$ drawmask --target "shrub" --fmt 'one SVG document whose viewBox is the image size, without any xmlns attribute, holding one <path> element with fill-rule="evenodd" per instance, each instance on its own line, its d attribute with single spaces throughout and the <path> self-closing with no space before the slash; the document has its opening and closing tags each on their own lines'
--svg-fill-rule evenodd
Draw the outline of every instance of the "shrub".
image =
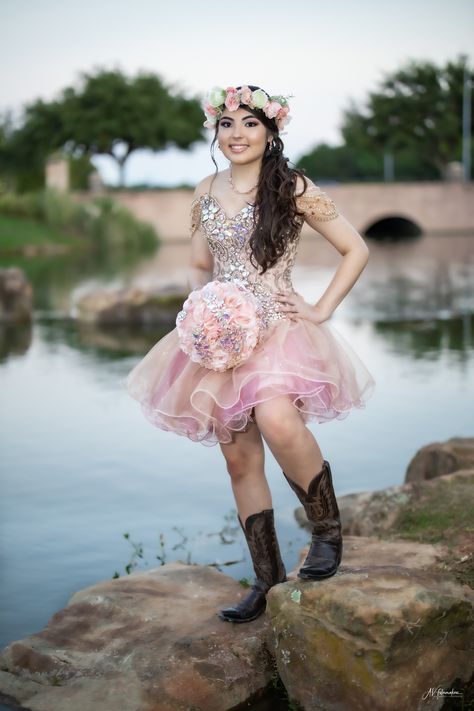
<svg viewBox="0 0 474 711">
<path fill-rule="evenodd" d="M 156 249 L 159 239 L 153 227 L 140 221 L 125 208 L 108 196 L 97 196 L 87 203 L 79 203 L 67 194 L 51 189 L 47 189 L 35 192 L 20 194 L 9 192 L 0 195 L 0 214 L 39 221 L 60 231 L 80 237 L 90 238 L 93 247 L 102 253 L 109 250 L 138 253 L 142 252 L 149 253 Z"/>
</svg>

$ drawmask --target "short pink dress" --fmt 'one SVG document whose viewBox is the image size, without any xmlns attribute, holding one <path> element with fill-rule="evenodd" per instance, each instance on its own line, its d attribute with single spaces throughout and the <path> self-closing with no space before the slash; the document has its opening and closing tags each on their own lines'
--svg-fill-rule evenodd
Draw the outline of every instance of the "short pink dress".
<svg viewBox="0 0 474 711">
<path fill-rule="evenodd" d="M 155 426 L 207 445 L 232 442 L 236 432 L 246 431 L 255 418 L 254 406 L 282 394 L 289 397 L 305 423 L 313 420 L 321 423 L 346 417 L 353 408 L 363 408 L 375 385 L 375 381 L 356 353 L 329 322 L 314 324 L 305 319 L 290 320 L 284 312 L 280 312 L 275 292 L 294 292 L 291 276 L 304 219 L 317 231 L 318 223 L 336 218 L 339 212 L 333 200 L 317 186 L 311 183 L 305 194 L 296 198 L 299 211 L 303 212 L 298 238 L 287 245 L 287 249 L 275 265 L 260 275 L 250 261 L 249 240 L 253 225 L 253 205 L 247 205 L 230 219 L 216 199 L 206 192 L 191 203 L 191 237 L 198 228 L 206 238 L 214 260 L 212 280 L 244 282 L 264 306 L 265 322 L 264 335 L 247 361 L 224 372 L 213 371 L 194 362 L 181 350 L 176 327 L 159 340 L 129 373 L 124 382 L 128 393 L 140 403 L 144 416 Z"/>
</svg>

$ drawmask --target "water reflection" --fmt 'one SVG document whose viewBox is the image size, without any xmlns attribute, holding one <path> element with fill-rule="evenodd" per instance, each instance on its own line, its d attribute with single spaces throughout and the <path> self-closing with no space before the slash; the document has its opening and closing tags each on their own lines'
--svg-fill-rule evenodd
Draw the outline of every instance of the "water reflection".
<svg viewBox="0 0 474 711">
<path fill-rule="evenodd" d="M 338 316 L 375 320 L 444 318 L 474 311 L 474 235 L 425 235 L 408 241 L 394 242 L 380 242 L 375 239 L 366 238 L 370 251 L 369 263 L 349 295 L 337 309 Z M 82 254 L 0 260 L 0 266 L 16 265 L 24 269 L 34 286 L 36 311 L 66 315 L 72 314 L 74 301 L 84 292 L 101 287 L 117 288 L 134 285 L 146 289 L 169 285 L 184 288 L 189 257 L 189 240 L 162 244 L 153 255 L 146 256 L 117 254 L 101 255 Z M 309 301 L 316 301 L 331 279 L 341 259 L 337 251 L 322 237 L 305 236 L 300 242 L 293 275 L 294 286 Z"/>
<path fill-rule="evenodd" d="M 404 358 L 438 360 L 449 351 L 451 362 L 455 361 L 459 363 L 467 362 L 474 347 L 474 314 L 467 313 L 460 316 L 440 319 L 433 318 L 420 320 L 376 320 L 369 322 L 369 333 L 365 335 L 367 340 L 380 339 L 394 353 Z M 85 323 L 79 323 L 72 319 L 39 317 L 36 322 L 42 325 L 42 339 L 44 343 L 56 344 L 62 343 L 73 349 L 94 355 L 100 361 L 119 360 L 132 354 L 140 357 L 175 326 L 174 320 L 170 320 L 169 324 L 156 327 L 148 325 L 134 326 L 102 326 Z M 4 361 L 10 356 L 16 357 L 26 354 L 33 341 L 33 332 L 31 327 L 25 326 L 15 328 L 10 326 L 0 326 L 0 359 Z M 331 320 L 331 324 L 338 325 L 339 320 Z M 355 326 L 362 319 L 358 319 L 354 321 Z"/>
<path fill-rule="evenodd" d="M 466 313 L 458 317 L 443 319 L 429 319 L 422 321 L 407 320 L 389 321 L 378 321 L 373 323 L 374 331 L 390 345 L 393 352 L 405 358 L 408 356 L 415 359 L 428 358 L 435 361 L 440 359 L 449 350 L 451 362 L 466 363 L 472 356 L 472 351 L 474 347 L 473 314 Z"/>
<path fill-rule="evenodd" d="M 46 312 L 56 312 L 64 315 L 70 312 L 71 295 L 75 288 L 88 283 L 95 284 L 112 283 L 117 279 L 127 279 L 137 264 L 148 258 L 138 253 L 80 251 L 73 254 L 26 256 L 15 256 L 7 257 L 0 255 L 0 267 L 17 266 L 23 270 L 32 284 L 34 291 L 35 310 Z"/>
<path fill-rule="evenodd" d="M 31 345 L 32 341 L 33 329 L 31 324 L 23 324 L 19 326 L 8 324 L 4 324 L 0 322 L 0 363 L 7 360 L 11 356 L 22 356 L 27 352 Z"/>
</svg>

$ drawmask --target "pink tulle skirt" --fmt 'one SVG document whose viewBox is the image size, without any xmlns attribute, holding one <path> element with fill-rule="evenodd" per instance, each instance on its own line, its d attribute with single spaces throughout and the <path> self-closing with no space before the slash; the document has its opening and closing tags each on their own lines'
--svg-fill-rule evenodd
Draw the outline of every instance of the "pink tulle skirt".
<svg viewBox="0 0 474 711">
<path fill-rule="evenodd" d="M 363 408 L 374 389 L 375 381 L 355 352 L 336 330 L 326 322 L 316 325 L 302 318 L 293 323 L 288 318 L 273 322 L 264 338 L 244 363 L 224 372 L 212 371 L 193 362 L 180 348 L 176 328 L 164 336 L 129 373 L 124 382 L 127 392 L 141 404 L 143 414 L 156 427 L 179 434 L 206 445 L 232 442 L 234 432 L 245 431 L 254 419 L 253 409 L 255 405 L 281 395 L 287 395 L 299 411 L 305 423 L 314 419 L 320 423 L 347 417 L 352 408 Z"/>
</svg>

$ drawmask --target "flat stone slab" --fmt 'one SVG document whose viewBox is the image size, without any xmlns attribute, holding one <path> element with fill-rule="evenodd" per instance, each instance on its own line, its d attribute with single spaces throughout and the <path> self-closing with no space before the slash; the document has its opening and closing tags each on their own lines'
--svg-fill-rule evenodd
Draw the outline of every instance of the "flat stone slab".
<svg viewBox="0 0 474 711">
<path fill-rule="evenodd" d="M 381 540 L 375 536 L 355 536 L 343 535 L 343 553 L 339 571 L 353 571 L 359 568 L 368 566 L 372 569 L 377 567 L 398 566 L 420 570 L 434 570 L 438 568 L 439 563 L 446 555 L 446 548 L 438 544 L 424 544 L 411 541 L 397 540 Z M 302 565 L 309 549 L 309 545 L 301 550 L 299 562 L 295 568 L 287 574 L 288 579 L 296 579 L 298 570 Z"/>
<path fill-rule="evenodd" d="M 44 630 L 7 646 L 0 656 L 0 700 L 33 711 L 191 711 L 226 711 L 262 692 L 271 683 L 273 671 L 271 659 L 265 647 L 266 615 L 251 623 L 236 625 L 221 620 L 217 615 L 219 608 L 235 603 L 249 591 L 236 581 L 211 567 L 172 563 L 155 569 L 101 582 L 74 594 L 66 607 L 54 614 Z"/>
</svg>

